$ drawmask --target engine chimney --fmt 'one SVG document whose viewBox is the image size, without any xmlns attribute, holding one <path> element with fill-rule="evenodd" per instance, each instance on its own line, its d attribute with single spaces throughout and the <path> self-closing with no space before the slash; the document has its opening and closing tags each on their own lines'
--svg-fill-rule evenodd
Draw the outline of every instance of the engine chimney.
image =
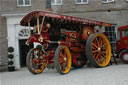
<svg viewBox="0 0 128 85">
<path fill-rule="evenodd" d="M 46 11 L 53 11 L 51 7 L 51 0 L 46 0 Z"/>
</svg>

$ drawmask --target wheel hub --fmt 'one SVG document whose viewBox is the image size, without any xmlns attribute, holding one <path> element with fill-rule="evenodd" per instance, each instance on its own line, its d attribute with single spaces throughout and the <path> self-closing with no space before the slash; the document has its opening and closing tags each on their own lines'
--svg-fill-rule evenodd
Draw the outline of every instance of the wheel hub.
<svg viewBox="0 0 128 85">
<path fill-rule="evenodd" d="M 128 54 L 125 54 L 124 56 L 124 60 L 128 60 Z"/>
<path fill-rule="evenodd" d="M 65 59 L 64 57 L 64 61 L 67 61 L 66 57 Z"/>
<path fill-rule="evenodd" d="M 100 46 L 98 49 L 99 53 L 101 50 Z"/>
<path fill-rule="evenodd" d="M 98 49 L 98 53 L 101 54 L 101 51 L 102 53 L 100 46 Z"/>
</svg>

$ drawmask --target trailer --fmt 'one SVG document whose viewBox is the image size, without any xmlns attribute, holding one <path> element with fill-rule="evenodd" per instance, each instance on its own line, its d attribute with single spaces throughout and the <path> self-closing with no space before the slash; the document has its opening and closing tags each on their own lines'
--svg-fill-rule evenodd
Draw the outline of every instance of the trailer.
<svg viewBox="0 0 128 85">
<path fill-rule="evenodd" d="M 38 74 L 42 72 L 48 65 L 53 64 L 58 72 L 61 74 L 66 74 L 70 71 L 71 67 L 77 68 L 82 67 L 86 64 L 87 60 L 95 67 L 104 67 L 108 65 L 110 61 L 111 57 L 111 46 L 109 41 L 107 37 L 106 36 L 105 28 L 112 27 L 112 24 L 104 22 L 92 20 L 76 17 L 64 15 L 59 14 L 45 11 L 33 11 L 29 13 L 20 21 L 21 26 L 23 26 L 28 27 L 29 33 L 29 38 L 26 42 L 27 45 L 30 45 L 32 43 L 39 43 L 41 46 L 41 48 L 34 48 L 29 51 L 27 55 L 26 63 L 29 71 L 34 74 Z"/>
</svg>

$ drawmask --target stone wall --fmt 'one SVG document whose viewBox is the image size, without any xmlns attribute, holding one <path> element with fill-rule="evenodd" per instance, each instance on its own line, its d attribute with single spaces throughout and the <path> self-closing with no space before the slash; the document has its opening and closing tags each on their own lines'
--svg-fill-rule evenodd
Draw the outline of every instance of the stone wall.
<svg viewBox="0 0 128 85">
<path fill-rule="evenodd" d="M 119 26 L 128 25 L 128 10 L 123 10 L 119 11 L 113 11 L 109 12 L 105 11 L 96 12 L 92 12 L 78 13 L 64 13 L 68 15 L 80 17 L 88 19 L 101 21 L 105 22 L 114 23 L 112 24 L 117 24 L 118 28 Z"/>
<path fill-rule="evenodd" d="M 76 4 L 76 0 L 63 0 L 63 5 L 56 6 L 52 6 L 52 7 L 54 10 L 54 11 L 64 14 L 66 14 L 74 16 L 81 17 L 89 19 L 98 20 L 107 22 L 115 24 L 117 24 L 117 26 L 127 25 L 128 23 L 128 2 L 125 1 L 127 0 L 115 0 L 115 2 L 109 3 L 103 3 L 102 0 L 89 0 L 89 3 L 87 4 Z"/>
<path fill-rule="evenodd" d="M 0 17 L 0 70 L 7 70 L 7 64 L 8 60 L 7 55 L 7 30 L 6 27 L 7 29 L 6 24 L 6 19 L 4 17 Z"/>
<path fill-rule="evenodd" d="M 3 13 L 18 13 L 16 12 L 21 13 L 28 12 L 34 10 L 45 10 L 45 0 L 31 0 L 31 6 L 17 6 L 17 0 L 0 0 L 0 7 L 1 5 L 0 11 Z"/>
<path fill-rule="evenodd" d="M 89 12 L 102 11 L 115 10 L 119 10 L 128 9 L 128 2 L 125 1 L 127 0 L 115 0 L 115 2 L 107 3 L 103 3 L 102 0 L 89 0 L 89 3 L 87 4 L 76 4 L 76 0 L 63 0 L 63 1 L 62 5 L 52 6 L 55 11 L 60 12 L 66 12 L 70 13 L 68 12 L 72 13 L 75 12 L 73 13 L 78 12 L 78 13 L 85 12 Z"/>
</svg>

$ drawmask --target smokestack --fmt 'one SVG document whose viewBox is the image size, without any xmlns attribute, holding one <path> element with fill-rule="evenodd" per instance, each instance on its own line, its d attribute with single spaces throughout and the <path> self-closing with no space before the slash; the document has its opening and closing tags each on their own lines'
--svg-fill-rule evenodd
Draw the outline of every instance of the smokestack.
<svg viewBox="0 0 128 85">
<path fill-rule="evenodd" d="M 46 0 L 46 11 L 53 11 L 51 7 L 51 0 Z"/>
</svg>

